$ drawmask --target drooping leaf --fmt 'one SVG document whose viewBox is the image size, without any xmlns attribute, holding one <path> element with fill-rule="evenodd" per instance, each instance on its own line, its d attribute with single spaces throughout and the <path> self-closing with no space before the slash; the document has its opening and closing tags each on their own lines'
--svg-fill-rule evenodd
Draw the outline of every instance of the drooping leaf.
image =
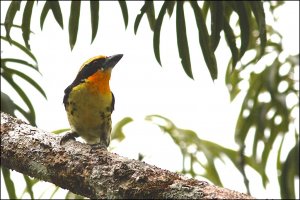
<svg viewBox="0 0 300 200">
<path fill-rule="evenodd" d="M 35 183 L 31 181 L 31 180 L 27 175 L 23 175 L 26 185 L 26 192 L 30 195 L 31 199 L 35 199 L 34 196 L 34 194 L 32 188 Z"/>
<path fill-rule="evenodd" d="M 35 126 L 36 125 L 35 120 L 36 119 L 35 114 L 34 108 L 31 102 L 26 94 L 18 84 L 13 80 L 11 75 L 4 71 L 2 74 L 2 77 L 11 85 L 21 98 L 27 106 L 29 110 L 29 112 L 28 113 L 24 113 L 24 115 L 28 120 L 31 124 Z"/>
<path fill-rule="evenodd" d="M 91 20 L 92 34 L 92 38 L 91 43 L 93 42 L 96 36 L 98 30 L 99 18 L 99 1 L 90 1 Z"/>
<path fill-rule="evenodd" d="M 21 1 L 11 1 L 10 5 L 7 11 L 5 19 L 5 22 L 6 36 L 10 42 L 11 37 L 10 39 L 10 30 L 13 24 L 13 23 L 16 13 L 20 8 Z"/>
<path fill-rule="evenodd" d="M 4 181 L 8 194 L 9 198 L 12 199 L 17 199 L 16 193 L 15 190 L 15 185 L 13 181 L 10 176 L 10 170 L 2 166 L 1 167 L 1 168 L 3 176 Z"/>
<path fill-rule="evenodd" d="M 241 32 L 241 41 L 240 53 L 239 55 L 241 59 L 242 57 L 248 48 L 251 33 L 250 32 L 251 28 L 250 27 L 250 16 L 248 9 L 247 10 L 243 1 L 233 1 L 232 4 L 233 4 L 233 8 L 237 13 L 239 17 L 239 24 Z"/>
<path fill-rule="evenodd" d="M 49 5 L 49 6 L 52 11 L 53 14 L 57 22 L 63 30 L 63 19 L 61 9 L 59 3 L 60 2 L 56 0 L 52 0 L 50 1 L 45 2 L 50 4 Z"/>
<path fill-rule="evenodd" d="M 210 1 L 211 17 L 211 33 L 210 40 L 211 48 L 214 52 L 215 51 L 219 43 L 220 39 L 220 32 L 222 31 L 223 27 L 223 18 L 224 20 L 223 11 L 223 2 L 221 1 L 212 1 L 211 3 Z"/>
<path fill-rule="evenodd" d="M 179 55 L 180 56 L 182 65 L 186 74 L 192 79 L 193 79 L 193 75 L 192 73 L 190 60 L 189 49 L 186 32 L 186 27 L 184 14 L 183 5 L 184 2 L 183 1 L 179 1 L 177 2 L 176 19 L 176 24 L 177 40 Z"/>
<path fill-rule="evenodd" d="M 136 34 L 138 27 L 143 16 L 147 11 L 147 8 L 148 10 L 150 5 L 152 2 L 152 6 L 153 6 L 153 2 L 151 1 L 146 1 L 145 2 L 141 9 L 140 10 L 140 14 L 137 15 L 134 25 L 134 33 Z M 154 17 L 154 21 L 155 23 L 155 19 Z M 149 23 L 150 25 L 150 20 Z M 150 2 L 150 3 L 149 5 L 149 2 Z M 148 19 L 149 21 L 149 18 Z M 151 28 L 151 25 L 150 26 Z"/>
<path fill-rule="evenodd" d="M 119 141 L 119 142 L 122 141 L 125 137 L 125 135 L 122 129 L 123 129 L 124 126 L 133 121 L 133 119 L 129 117 L 126 117 L 124 118 L 117 123 L 113 128 L 111 135 L 111 139 L 113 140 L 115 139 Z"/>
<path fill-rule="evenodd" d="M 211 76 L 213 80 L 217 78 L 218 74 L 217 67 L 216 59 L 214 53 L 210 47 L 211 47 L 208 33 L 206 25 L 203 17 L 202 12 L 197 2 L 198 1 L 192 1 L 190 2 L 193 9 L 196 21 L 199 34 L 199 38 L 200 44 L 203 54 L 206 64 L 209 70 Z"/>
<path fill-rule="evenodd" d="M 224 17 L 223 22 L 223 28 L 225 36 L 226 41 L 231 51 L 232 56 L 231 61 L 232 59 L 232 65 L 231 72 L 234 72 L 235 67 L 239 58 L 238 51 L 238 49 L 236 45 L 236 39 L 234 33 L 229 24 L 229 22 L 225 15 Z"/>
<path fill-rule="evenodd" d="M 31 22 L 32 10 L 34 2 L 35 1 L 27 1 L 24 10 L 22 20 L 22 33 L 23 39 L 27 48 L 30 49 L 29 41 L 30 33 L 30 26 Z"/>
<path fill-rule="evenodd" d="M 263 2 L 261 1 L 249 1 L 250 5 L 251 5 L 252 9 L 253 12 L 257 23 L 259 28 L 260 46 L 261 47 L 260 56 L 264 55 L 266 44 L 267 39 L 266 32 L 266 28 L 265 15 L 263 7 Z"/>
<path fill-rule="evenodd" d="M 204 21 L 206 21 L 208 11 L 210 7 L 210 3 L 212 2 L 208 1 L 204 1 L 202 8 L 202 10 Z"/>
<path fill-rule="evenodd" d="M 168 1 L 167 8 L 167 12 L 169 16 L 170 17 L 171 17 L 175 6 L 176 1 L 170 1 L 172 0 Z"/>
<path fill-rule="evenodd" d="M 15 58 L 3 58 L 2 57 L 1 62 L 5 63 L 10 62 L 24 65 L 28 66 L 33 69 L 40 73 L 37 65 L 35 65 L 23 60 Z"/>
<path fill-rule="evenodd" d="M 126 1 L 122 0 L 120 0 L 118 1 L 121 9 L 124 21 L 125 27 L 126 29 L 128 25 L 128 11 Z"/>
<path fill-rule="evenodd" d="M 81 1 L 79 1 L 73 0 L 71 3 L 71 7 L 69 21 L 69 43 L 72 51 L 72 49 L 73 49 L 77 39 L 79 23 L 80 11 L 81 5 Z"/>
<path fill-rule="evenodd" d="M 150 27 L 152 31 L 154 30 L 155 22 L 155 11 L 153 1 L 147 1 L 144 3 L 148 3 L 147 4 L 146 12 L 149 24 Z"/>
<path fill-rule="evenodd" d="M 40 18 L 40 25 L 42 31 L 44 23 L 44 22 L 46 18 L 46 16 L 47 16 L 50 9 L 49 1 L 46 1 L 42 10 L 42 12 Z"/>
<path fill-rule="evenodd" d="M 1 35 L 1 39 L 5 40 L 5 41 L 9 42 L 13 45 L 20 49 L 21 50 L 30 57 L 37 63 L 37 61 L 35 57 L 31 52 L 30 50 L 25 47 L 21 44 L 15 41 L 16 40 L 11 40 L 9 41 L 6 37 L 2 36 Z"/>
<path fill-rule="evenodd" d="M 35 88 L 47 99 L 46 95 L 44 91 L 38 83 L 28 76 L 20 71 L 9 68 L 5 68 L 6 72 L 8 73 L 17 75 L 22 78 L 28 82 Z"/>
<path fill-rule="evenodd" d="M 63 128 L 65 129 L 60 129 L 52 131 L 51 132 L 55 134 L 59 134 L 70 130 L 70 128 Z"/>
<path fill-rule="evenodd" d="M 160 33 L 163 19 L 167 9 L 169 2 L 167 1 L 165 1 L 160 11 L 157 19 L 155 25 L 154 31 L 153 42 L 154 52 L 156 59 L 161 66 L 160 53 L 160 48 L 159 50 L 160 42 Z"/>
</svg>

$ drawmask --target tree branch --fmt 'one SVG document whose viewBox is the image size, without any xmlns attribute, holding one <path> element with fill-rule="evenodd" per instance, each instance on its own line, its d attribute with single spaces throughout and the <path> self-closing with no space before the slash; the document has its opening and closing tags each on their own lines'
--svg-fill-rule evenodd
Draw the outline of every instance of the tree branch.
<svg viewBox="0 0 300 200">
<path fill-rule="evenodd" d="M 1 165 L 36 178 L 53 183 L 74 193 L 82 195 L 91 198 L 151 198 L 162 199 L 166 198 L 193 199 L 198 199 L 202 198 L 207 199 L 251 199 L 251 196 L 208 184 L 207 182 L 194 179 L 190 179 L 176 173 L 161 169 L 143 162 L 125 158 L 113 153 L 103 150 L 98 150 L 92 151 L 89 145 L 83 144 L 72 140 L 61 146 L 59 143 L 61 136 L 46 132 L 30 125 L 5 113 L 1 112 Z"/>
</svg>

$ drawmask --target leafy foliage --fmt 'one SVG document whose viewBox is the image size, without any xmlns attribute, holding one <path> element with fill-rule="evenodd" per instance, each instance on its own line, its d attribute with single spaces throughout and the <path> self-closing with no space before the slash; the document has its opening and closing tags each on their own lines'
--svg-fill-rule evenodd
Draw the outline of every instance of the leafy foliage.
<svg viewBox="0 0 300 200">
<path fill-rule="evenodd" d="M 194 177 L 200 175 L 210 180 L 215 184 L 222 185 L 220 178 L 220 173 L 215 165 L 215 161 L 229 159 L 244 177 L 245 185 L 249 193 L 249 182 L 245 172 L 245 167 L 250 167 L 260 174 L 265 187 L 269 180 L 266 171 L 266 166 L 270 159 L 272 150 L 276 140 L 280 139 L 282 144 L 276 149 L 277 159 L 278 180 L 283 198 L 295 198 L 294 183 L 294 178 L 299 176 L 299 134 L 295 128 L 294 133 L 295 145 L 287 149 L 288 153 L 286 158 L 282 156 L 284 141 L 291 130 L 293 122 L 291 114 L 295 109 L 299 109 L 299 103 L 289 106 L 285 103 L 290 96 L 295 96 L 299 98 L 299 88 L 295 87 L 294 71 L 299 65 L 299 55 L 279 59 L 283 51 L 281 42 L 272 41 L 272 36 L 277 36 L 281 39 L 281 35 L 265 23 L 265 14 L 262 1 L 206 1 L 202 2 L 192 1 L 165 1 L 155 17 L 154 1 L 145 1 L 135 19 L 134 26 L 134 32 L 136 35 L 142 18 L 146 14 L 150 28 L 153 32 L 153 48 L 156 60 L 161 66 L 160 49 L 160 35 L 164 18 L 167 13 L 170 18 L 174 14 L 176 18 L 177 46 L 184 71 L 189 77 L 193 78 L 186 28 L 192 24 L 185 22 L 185 6 L 191 6 L 198 31 L 199 43 L 208 70 L 213 80 L 219 76 L 215 53 L 221 39 L 222 30 L 233 58 L 228 64 L 225 80 L 232 100 L 241 92 L 240 84 L 249 84 L 236 125 L 235 140 L 240 147 L 239 151 L 232 150 L 212 142 L 203 140 L 193 131 L 177 127 L 170 119 L 157 115 L 147 116 L 147 120 L 155 123 L 165 132 L 170 135 L 175 144 L 179 147 L 183 156 L 183 164 L 182 173 L 188 173 Z M 12 1 L 7 11 L 4 24 L 6 35 L 1 35 L 1 42 L 9 42 L 13 47 L 22 51 L 30 59 L 30 63 L 24 59 L 10 57 L 1 59 L 1 75 L 14 89 L 26 104 L 28 111 L 18 105 L 6 94 L 1 91 L 1 110 L 11 114 L 18 110 L 31 124 L 35 125 L 35 111 L 29 97 L 19 84 L 13 80 L 13 76 L 17 76 L 25 80 L 46 98 L 46 94 L 37 82 L 21 71 L 15 69 L 9 66 L 18 65 L 31 68 L 38 73 L 37 60 L 30 50 L 30 38 L 32 17 L 35 7 L 35 1 Z M 72 50 L 75 46 L 79 28 L 81 2 L 73 0 L 70 4 L 70 12 L 68 20 L 69 44 Z M 46 1 L 37 3 L 44 6 L 39 19 L 41 30 L 48 15 L 51 11 L 55 20 L 62 29 L 64 28 L 64 20 L 59 1 Z M 91 42 L 93 42 L 98 33 L 100 1 L 90 1 L 91 29 Z M 126 138 L 122 128 L 133 120 L 128 117 L 120 121 L 114 128 L 111 138 L 119 142 Z M 2 168 L 3 174 L 10 198 L 17 198 L 9 170 Z M 127 3 L 122 0 L 118 1 L 123 17 L 125 28 L 127 28 L 129 21 Z M 22 31 L 24 45 L 11 38 L 11 28 L 17 28 Z M 37 181 L 24 176 L 27 186 L 24 191 L 34 198 L 32 187 Z M 255 54 L 248 63 L 238 62 L 252 50 Z M 13 24 L 18 11 L 22 12 L 22 22 L 21 26 Z M 203 174 L 197 174 L 194 168 L 197 164 L 206 170 Z M 272 13 L 282 2 L 269 2 Z M 265 66 L 262 60 L 266 57 L 272 57 L 271 65 Z M 245 143 L 250 137 L 252 132 L 255 135 L 251 145 Z M 66 198 L 83 198 L 71 193 L 67 193 Z M 234 13 L 239 17 L 237 23 L 232 23 Z M 245 149 L 250 147 L 252 151 L 250 155 L 245 155 Z M 251 71 L 248 79 L 243 76 L 244 71 Z M 257 151 L 259 144 L 263 144 L 263 152 Z M 279 85 L 287 85 L 285 89 L 280 89 Z M 156 119 L 163 120 L 163 124 L 157 123 Z M 262 100 L 264 96 L 268 96 L 270 100 Z M 57 192 L 58 188 L 55 188 L 51 197 Z M 67 129 L 56 130 L 57 134 Z M 287 68 L 286 73 L 282 74 L 283 68 Z M 21 11 L 21 3 L 26 5 Z M 204 154 L 205 160 L 199 159 Z M 188 165 L 186 160 L 191 160 Z"/>
<path fill-rule="evenodd" d="M 141 13 L 136 16 L 134 27 L 135 34 L 137 33 L 138 27 L 143 16 L 146 13 L 151 30 L 154 32 L 153 39 L 153 44 L 155 56 L 157 61 L 161 65 L 160 53 L 159 49 L 160 41 L 160 32 L 163 19 L 166 13 L 171 17 L 175 6 L 176 6 L 176 19 L 177 41 L 179 55 L 181 59 L 183 68 L 186 74 L 193 79 L 192 67 L 191 66 L 189 48 L 186 31 L 186 27 L 184 11 L 184 3 L 189 2 L 193 9 L 199 33 L 199 42 L 208 69 L 213 80 L 218 77 L 217 63 L 215 57 L 214 52 L 217 48 L 220 40 L 220 34 L 223 29 L 233 57 L 232 66 L 234 68 L 237 62 L 242 58 L 244 54 L 249 48 L 249 43 L 253 38 L 252 31 L 259 31 L 260 51 L 262 56 L 264 51 L 266 43 L 266 29 L 265 16 L 262 1 L 256 1 L 247 2 L 239 1 L 205 1 L 201 9 L 198 1 L 165 1 L 160 10 L 156 20 L 154 6 L 152 1 L 146 1 L 141 9 Z M 70 7 L 69 24 L 68 28 L 69 34 L 69 43 L 72 50 L 76 43 L 79 26 L 81 1 L 72 1 Z M 59 1 L 45 1 L 43 9 L 40 18 L 40 27 L 43 28 L 44 22 L 51 9 L 57 23 L 63 29 L 63 16 L 61 12 Z M 29 36 L 31 21 L 31 17 L 33 10 L 34 1 L 28 1 L 24 7 L 22 21 L 22 28 L 23 38 L 27 48 L 30 49 L 29 42 Z M 99 2 L 90 0 L 91 26 L 92 33 L 91 40 L 93 42 L 98 32 L 99 14 Z M 21 2 L 12 1 L 7 13 L 5 21 L 5 26 L 7 33 L 7 38 L 10 39 L 10 30 L 14 20 L 16 12 L 19 11 Z M 239 18 L 241 46 L 237 48 L 235 40 L 236 36 L 229 22 L 233 12 L 237 13 Z M 128 25 L 128 11 L 126 1 L 119 1 L 119 3 L 123 16 L 125 27 Z M 211 34 L 209 35 L 206 24 L 208 10 L 211 15 Z M 258 25 L 254 27 L 252 25 L 254 21 Z"/>
</svg>

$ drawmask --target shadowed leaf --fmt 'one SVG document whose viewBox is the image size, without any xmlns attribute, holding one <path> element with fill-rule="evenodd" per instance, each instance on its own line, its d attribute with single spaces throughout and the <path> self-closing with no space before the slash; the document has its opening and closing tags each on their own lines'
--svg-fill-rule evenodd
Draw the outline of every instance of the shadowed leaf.
<svg viewBox="0 0 300 200">
<path fill-rule="evenodd" d="M 193 9 L 197 25 L 199 34 L 199 40 L 200 44 L 203 54 L 205 61 L 209 70 L 211 76 L 213 80 L 217 78 L 218 74 L 217 67 L 217 65 L 214 53 L 210 47 L 208 31 L 203 17 L 202 12 L 197 2 L 196 1 L 192 1 L 190 2 Z"/>
<path fill-rule="evenodd" d="M 73 0 L 71 3 L 71 8 L 69 20 L 69 43 L 72 51 L 76 42 L 77 38 L 79 23 L 80 11 L 81 5 L 81 1 L 77 1 Z"/>
<path fill-rule="evenodd" d="M 223 17 L 224 19 L 223 12 L 223 2 L 221 1 L 212 1 L 211 3 L 210 1 L 211 17 L 211 33 L 210 40 L 211 48 L 214 52 L 215 51 L 219 43 L 220 39 L 220 33 L 223 28 Z"/>
<path fill-rule="evenodd" d="M 15 18 L 16 13 L 20 8 L 21 1 L 11 1 L 10 5 L 7 11 L 5 19 L 5 22 L 6 36 L 8 39 L 8 40 L 12 39 L 10 37 L 10 30 L 13 24 L 14 16 Z"/>
<path fill-rule="evenodd" d="M 163 5 L 160 11 L 157 19 L 155 24 L 153 40 L 153 44 L 154 52 L 156 59 L 161 66 L 160 53 L 160 48 L 159 50 L 160 42 L 160 34 L 162 23 L 165 14 L 169 3 L 166 0 Z"/>
<path fill-rule="evenodd" d="M 176 20 L 176 24 L 177 40 L 179 55 L 181 59 L 181 62 L 185 72 L 189 77 L 193 79 L 193 75 L 192 73 L 190 60 L 189 49 L 186 32 L 186 27 L 184 14 L 183 5 L 184 2 L 183 1 L 179 1 L 178 3 L 177 1 Z"/>
<path fill-rule="evenodd" d="M 99 18 L 99 1 L 90 1 L 91 20 L 92 34 L 91 44 L 93 42 L 96 36 L 98 30 Z"/>
<path fill-rule="evenodd" d="M 126 1 L 120 0 L 118 1 L 122 12 L 125 26 L 126 29 L 128 25 L 128 11 Z"/>
<path fill-rule="evenodd" d="M 32 10 L 34 2 L 35 1 L 27 1 L 24 10 L 22 20 L 22 34 L 25 44 L 28 49 L 30 49 L 29 41 L 30 31 L 31 18 L 32 14 Z"/>
</svg>

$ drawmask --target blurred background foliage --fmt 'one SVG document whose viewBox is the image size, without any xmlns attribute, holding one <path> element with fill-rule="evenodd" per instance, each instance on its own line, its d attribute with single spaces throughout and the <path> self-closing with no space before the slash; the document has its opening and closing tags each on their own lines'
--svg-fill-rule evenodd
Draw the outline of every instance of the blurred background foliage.
<svg viewBox="0 0 300 200">
<path fill-rule="evenodd" d="M 273 13 L 275 9 L 282 5 L 284 1 L 223 1 L 204 1 L 201 7 L 198 1 L 164 1 L 156 17 L 153 1 L 145 1 L 134 21 L 134 33 L 138 35 L 138 27 L 145 13 L 150 27 L 153 32 L 153 48 L 156 60 L 161 66 L 160 51 L 160 32 L 165 15 L 171 16 L 176 14 L 176 26 L 178 50 L 184 71 L 188 77 L 193 78 L 190 60 L 189 46 L 187 40 L 186 26 L 197 26 L 201 50 L 208 69 L 213 80 L 218 77 L 218 70 L 216 58 L 214 53 L 221 39 L 220 32 L 224 32 L 225 39 L 233 57 L 228 64 L 225 80 L 232 102 L 241 91 L 241 84 L 246 85 L 245 96 L 236 125 L 235 136 L 235 142 L 240 146 L 238 150 L 229 149 L 213 142 L 201 139 L 194 131 L 177 127 L 171 120 L 159 115 L 152 115 L 146 116 L 145 120 L 155 124 L 168 135 L 179 148 L 182 154 L 182 173 L 191 175 L 193 177 L 205 177 L 216 185 L 223 186 L 220 177 L 222 170 L 217 168 L 216 161 L 220 160 L 224 162 L 229 160 L 243 177 L 245 186 L 250 194 L 249 178 L 245 172 L 245 168 L 250 167 L 260 175 L 265 188 L 270 178 L 266 172 L 266 167 L 271 158 L 271 152 L 274 148 L 275 141 L 280 140 L 280 146 L 276 150 L 277 164 L 278 182 L 282 198 L 295 198 L 295 181 L 299 176 L 299 133 L 294 125 L 294 119 L 291 113 L 299 111 L 299 102 L 287 103 L 288 98 L 299 98 L 299 82 L 296 78 L 295 69 L 299 67 L 299 55 L 286 55 L 282 47 L 282 37 L 279 30 L 275 30 L 270 26 L 266 24 L 265 12 Z M 9 96 L 1 89 L 1 110 L 15 116 L 17 112 L 25 117 L 31 125 L 36 125 L 35 110 L 30 100 L 32 96 L 22 89 L 22 85 L 15 81 L 13 77 L 20 77 L 26 81 L 46 98 L 46 93 L 37 82 L 22 70 L 26 67 L 31 69 L 32 73 L 39 73 L 37 59 L 31 51 L 29 41 L 32 27 L 31 22 L 32 14 L 38 6 L 43 6 L 39 21 L 42 30 L 45 20 L 55 20 L 63 30 L 64 26 L 63 22 L 68 20 L 69 44 L 71 49 L 75 48 L 79 26 L 81 1 L 70 1 L 70 16 L 62 15 L 59 1 L 47 1 L 43 2 L 31 1 L 24 2 L 12 0 L 6 14 L 5 21 L 1 21 L 1 26 L 5 26 L 6 34 L 1 31 L 1 42 L 7 42 L 17 50 L 23 52 L 24 57 L 1 57 L 1 78 L 5 79 L 24 102 L 26 106 L 14 104 L 14 99 Z M 2 167 L 3 178 L 10 198 L 21 198 L 27 192 L 31 198 L 44 198 L 44 196 L 36 197 L 32 188 L 38 181 L 24 175 L 26 186 L 22 194 L 15 194 L 14 181 L 10 176 L 10 171 Z M 100 1 L 90 1 L 91 28 L 92 32 L 91 41 L 93 42 L 98 33 L 99 11 Z M 112 140 L 120 142 L 127 137 L 122 128 L 134 120 L 128 117 L 115 124 L 112 134 Z M 194 13 L 196 24 L 186 24 L 183 3 L 190 4 Z M 122 12 L 125 28 L 127 28 L 129 20 L 126 1 L 119 1 L 120 11 Z M 294 145 L 284 149 L 288 156 L 283 156 L 283 146 L 287 134 L 293 132 Z M 15 17 L 18 12 L 22 12 L 22 24 L 14 24 Z M 15 31 L 22 36 L 23 42 L 11 37 L 10 31 Z M 64 198 L 84 198 L 70 192 Z M 247 63 L 238 62 L 247 54 L 251 57 Z M 200 173 L 195 170 L 196 165 L 203 168 L 204 173 Z M 52 198 L 59 188 L 55 187 L 49 198 Z M 251 154 L 246 156 L 245 149 L 251 149 Z M 273 60 L 268 65 L 264 64 L 266 59 Z M 263 4 L 268 4 L 269 11 L 264 9 Z M 24 10 L 20 10 L 20 4 L 25 4 Z M 58 134 L 68 129 L 54 131 Z M 138 159 L 144 159 L 141 154 Z M 48 14 L 53 13 L 54 18 Z M 237 14 L 237 19 L 232 17 Z M 246 71 L 250 76 L 245 76 Z M 63 17 L 69 17 L 64 21 Z"/>
</svg>

